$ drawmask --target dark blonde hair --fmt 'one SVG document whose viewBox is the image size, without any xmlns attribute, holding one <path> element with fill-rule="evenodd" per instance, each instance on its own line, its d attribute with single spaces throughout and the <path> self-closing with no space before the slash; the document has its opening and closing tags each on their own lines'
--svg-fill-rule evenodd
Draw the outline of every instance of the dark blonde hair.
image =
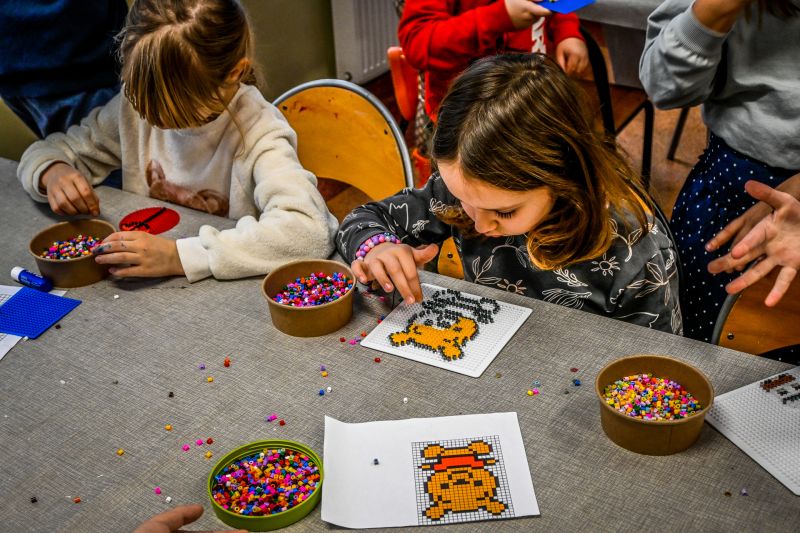
<svg viewBox="0 0 800 533">
<path fill-rule="evenodd" d="M 164 129 L 178 129 L 200 126 L 226 109 L 226 104 L 222 89 L 228 75 L 244 57 L 251 60 L 240 81 L 256 85 L 256 74 L 254 69 L 252 32 L 245 10 L 237 0 L 136 0 L 131 7 L 124 28 L 118 37 L 122 67 L 121 75 L 125 95 L 142 118 L 152 125 Z"/>
<path fill-rule="evenodd" d="M 548 216 L 528 234 L 527 248 L 533 264 L 541 269 L 555 269 L 598 257 L 610 247 L 614 234 L 609 217 L 609 208 L 624 214 L 631 213 L 642 227 L 646 227 L 645 197 L 635 193 L 642 188 L 639 177 L 622 157 L 613 140 L 594 130 L 581 98 L 582 90 L 567 77 L 555 62 L 543 55 L 514 54 L 488 57 L 476 62 L 455 80 L 439 108 L 438 121 L 431 144 L 431 156 L 435 160 L 458 164 L 465 176 L 509 191 L 525 191 L 547 186 L 554 198 L 554 204 Z M 446 210 L 441 219 L 457 226 L 467 234 L 474 233 L 474 225 L 461 208 Z"/>
</svg>

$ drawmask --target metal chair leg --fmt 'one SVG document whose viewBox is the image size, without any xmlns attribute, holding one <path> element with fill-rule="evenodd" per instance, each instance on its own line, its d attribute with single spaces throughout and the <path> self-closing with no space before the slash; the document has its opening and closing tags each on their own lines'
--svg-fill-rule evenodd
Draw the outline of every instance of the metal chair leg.
<svg viewBox="0 0 800 533">
<path fill-rule="evenodd" d="M 651 170 L 652 150 L 654 123 L 654 106 L 648 99 L 644 105 L 645 120 L 644 127 L 642 159 L 642 169 L 641 171 L 644 185 L 646 189 L 649 189 Z"/>
<path fill-rule="evenodd" d="M 681 138 L 683 129 L 690 109 L 688 108 L 682 108 L 672 138 L 670 146 L 668 150 L 667 157 L 668 160 L 673 161 L 677 149 Z"/>
</svg>

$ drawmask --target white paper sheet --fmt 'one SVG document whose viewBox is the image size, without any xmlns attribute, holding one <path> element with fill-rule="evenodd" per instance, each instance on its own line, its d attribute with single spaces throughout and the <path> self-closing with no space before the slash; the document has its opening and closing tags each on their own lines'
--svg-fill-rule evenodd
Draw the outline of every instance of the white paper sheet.
<svg viewBox="0 0 800 533">
<path fill-rule="evenodd" d="M 516 413 L 512 412 L 349 424 L 325 416 L 324 472 L 325 476 L 322 495 L 322 520 L 348 528 L 368 528 L 444 524 L 537 515 L 539 511 Z M 484 444 L 491 446 L 489 453 L 463 454 L 455 459 L 450 455 L 451 467 L 446 469 L 441 458 L 424 459 L 421 452 L 433 442 L 451 450 L 474 446 L 473 450 L 488 451 Z M 464 487 L 463 483 L 455 484 L 453 479 L 464 479 L 464 474 L 481 480 L 480 488 Z M 451 504 L 455 489 L 469 491 L 456 507 Z M 439 483 L 446 474 L 451 476 L 450 489 L 443 489 Z M 431 496 L 425 490 L 427 481 L 435 494 Z M 418 467 L 423 462 L 432 467 L 426 470 Z M 440 495 L 445 503 L 434 501 Z"/>
<path fill-rule="evenodd" d="M 12 349 L 21 338 L 21 337 L 4 333 L 0 333 L 0 361 Z M 0 307 L 15 294 L 22 287 L 16 286 L 12 286 L 0 285 Z M 50 294 L 62 296 L 68 291 L 62 290 L 51 290 Z"/>
<path fill-rule="evenodd" d="M 424 304 L 402 305 L 397 307 L 361 342 L 362 346 L 474 377 L 479 377 L 497 356 L 531 313 L 531 309 L 465 293 L 454 291 L 470 302 L 477 302 L 483 300 L 482 306 L 488 317 L 484 323 L 477 319 L 474 321 L 479 328 L 474 336 L 462 344 L 457 350 L 464 355 L 451 359 L 443 356 L 442 352 L 418 346 L 412 343 L 401 346 L 392 345 L 390 335 L 404 332 L 413 316 L 421 316 Z M 438 295 L 448 298 L 445 288 L 428 284 L 421 284 L 424 300 L 429 302 Z M 451 326 L 455 323 L 452 318 L 437 317 L 429 312 L 413 322 L 430 321 L 434 326 L 439 319 Z M 451 310 L 464 317 L 475 318 L 467 309 L 450 306 Z"/>
</svg>

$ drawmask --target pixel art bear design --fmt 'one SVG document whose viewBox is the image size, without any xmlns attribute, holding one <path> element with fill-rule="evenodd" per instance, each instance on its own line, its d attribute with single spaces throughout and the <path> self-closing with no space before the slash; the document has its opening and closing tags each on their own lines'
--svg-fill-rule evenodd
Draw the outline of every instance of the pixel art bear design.
<svg viewBox="0 0 800 533">
<path fill-rule="evenodd" d="M 216 191 L 209 189 L 194 191 L 186 187 L 172 183 L 168 181 L 161 165 L 157 160 L 151 160 L 146 167 L 146 180 L 149 187 L 148 195 L 152 198 L 169 202 L 186 207 L 209 213 L 213 215 L 227 217 L 229 210 L 229 199 Z"/>
<path fill-rule="evenodd" d="M 447 448 L 437 444 L 430 444 L 420 452 L 426 461 L 419 467 L 424 470 L 434 470 L 423 486 L 430 500 L 430 504 L 424 513 L 430 520 L 439 520 L 447 513 L 459 513 L 476 511 L 483 509 L 494 516 L 499 515 L 506 509 L 506 505 L 497 498 L 497 477 L 485 467 L 496 463 L 492 453 L 492 446 L 483 440 L 474 440 L 466 447 Z"/>
<path fill-rule="evenodd" d="M 421 303 L 423 310 L 409 317 L 405 330 L 389 334 L 389 342 L 396 347 L 411 344 L 440 354 L 445 360 L 452 361 L 464 357 L 463 347 L 478 335 L 480 324 L 494 323 L 494 316 L 501 310 L 498 301 L 488 298 L 472 298 L 450 288 L 437 292 Z"/>
</svg>

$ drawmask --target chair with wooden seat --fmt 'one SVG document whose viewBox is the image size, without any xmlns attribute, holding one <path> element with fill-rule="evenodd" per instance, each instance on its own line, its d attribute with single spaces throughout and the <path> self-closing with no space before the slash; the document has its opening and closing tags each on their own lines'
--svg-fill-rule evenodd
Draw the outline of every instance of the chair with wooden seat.
<svg viewBox="0 0 800 533">
<path fill-rule="evenodd" d="M 773 286 L 779 270 L 775 268 L 770 274 L 736 295 L 729 295 L 724 302 L 717 319 L 711 343 L 755 355 L 763 354 L 791 346 L 800 345 L 800 289 L 800 281 L 796 280 L 775 307 L 767 307 L 763 302 Z"/>
<path fill-rule="evenodd" d="M 323 79 L 302 84 L 279 96 L 274 102 L 297 134 L 299 160 L 304 167 L 319 177 L 338 181 L 359 189 L 370 199 L 379 200 L 395 194 L 406 187 L 413 187 L 411 163 L 403 137 L 394 119 L 384 105 L 373 95 L 358 85 L 343 80 Z"/>
<path fill-rule="evenodd" d="M 597 42 L 585 28 L 581 28 L 581 34 L 586 42 L 593 80 L 579 80 L 590 99 L 599 110 L 604 130 L 611 136 L 617 136 L 640 112 L 644 112 L 644 124 L 641 173 L 646 187 L 648 187 L 651 170 L 654 118 L 654 107 L 643 89 L 616 85 L 609 83 L 608 71 L 605 58 Z"/>
</svg>

